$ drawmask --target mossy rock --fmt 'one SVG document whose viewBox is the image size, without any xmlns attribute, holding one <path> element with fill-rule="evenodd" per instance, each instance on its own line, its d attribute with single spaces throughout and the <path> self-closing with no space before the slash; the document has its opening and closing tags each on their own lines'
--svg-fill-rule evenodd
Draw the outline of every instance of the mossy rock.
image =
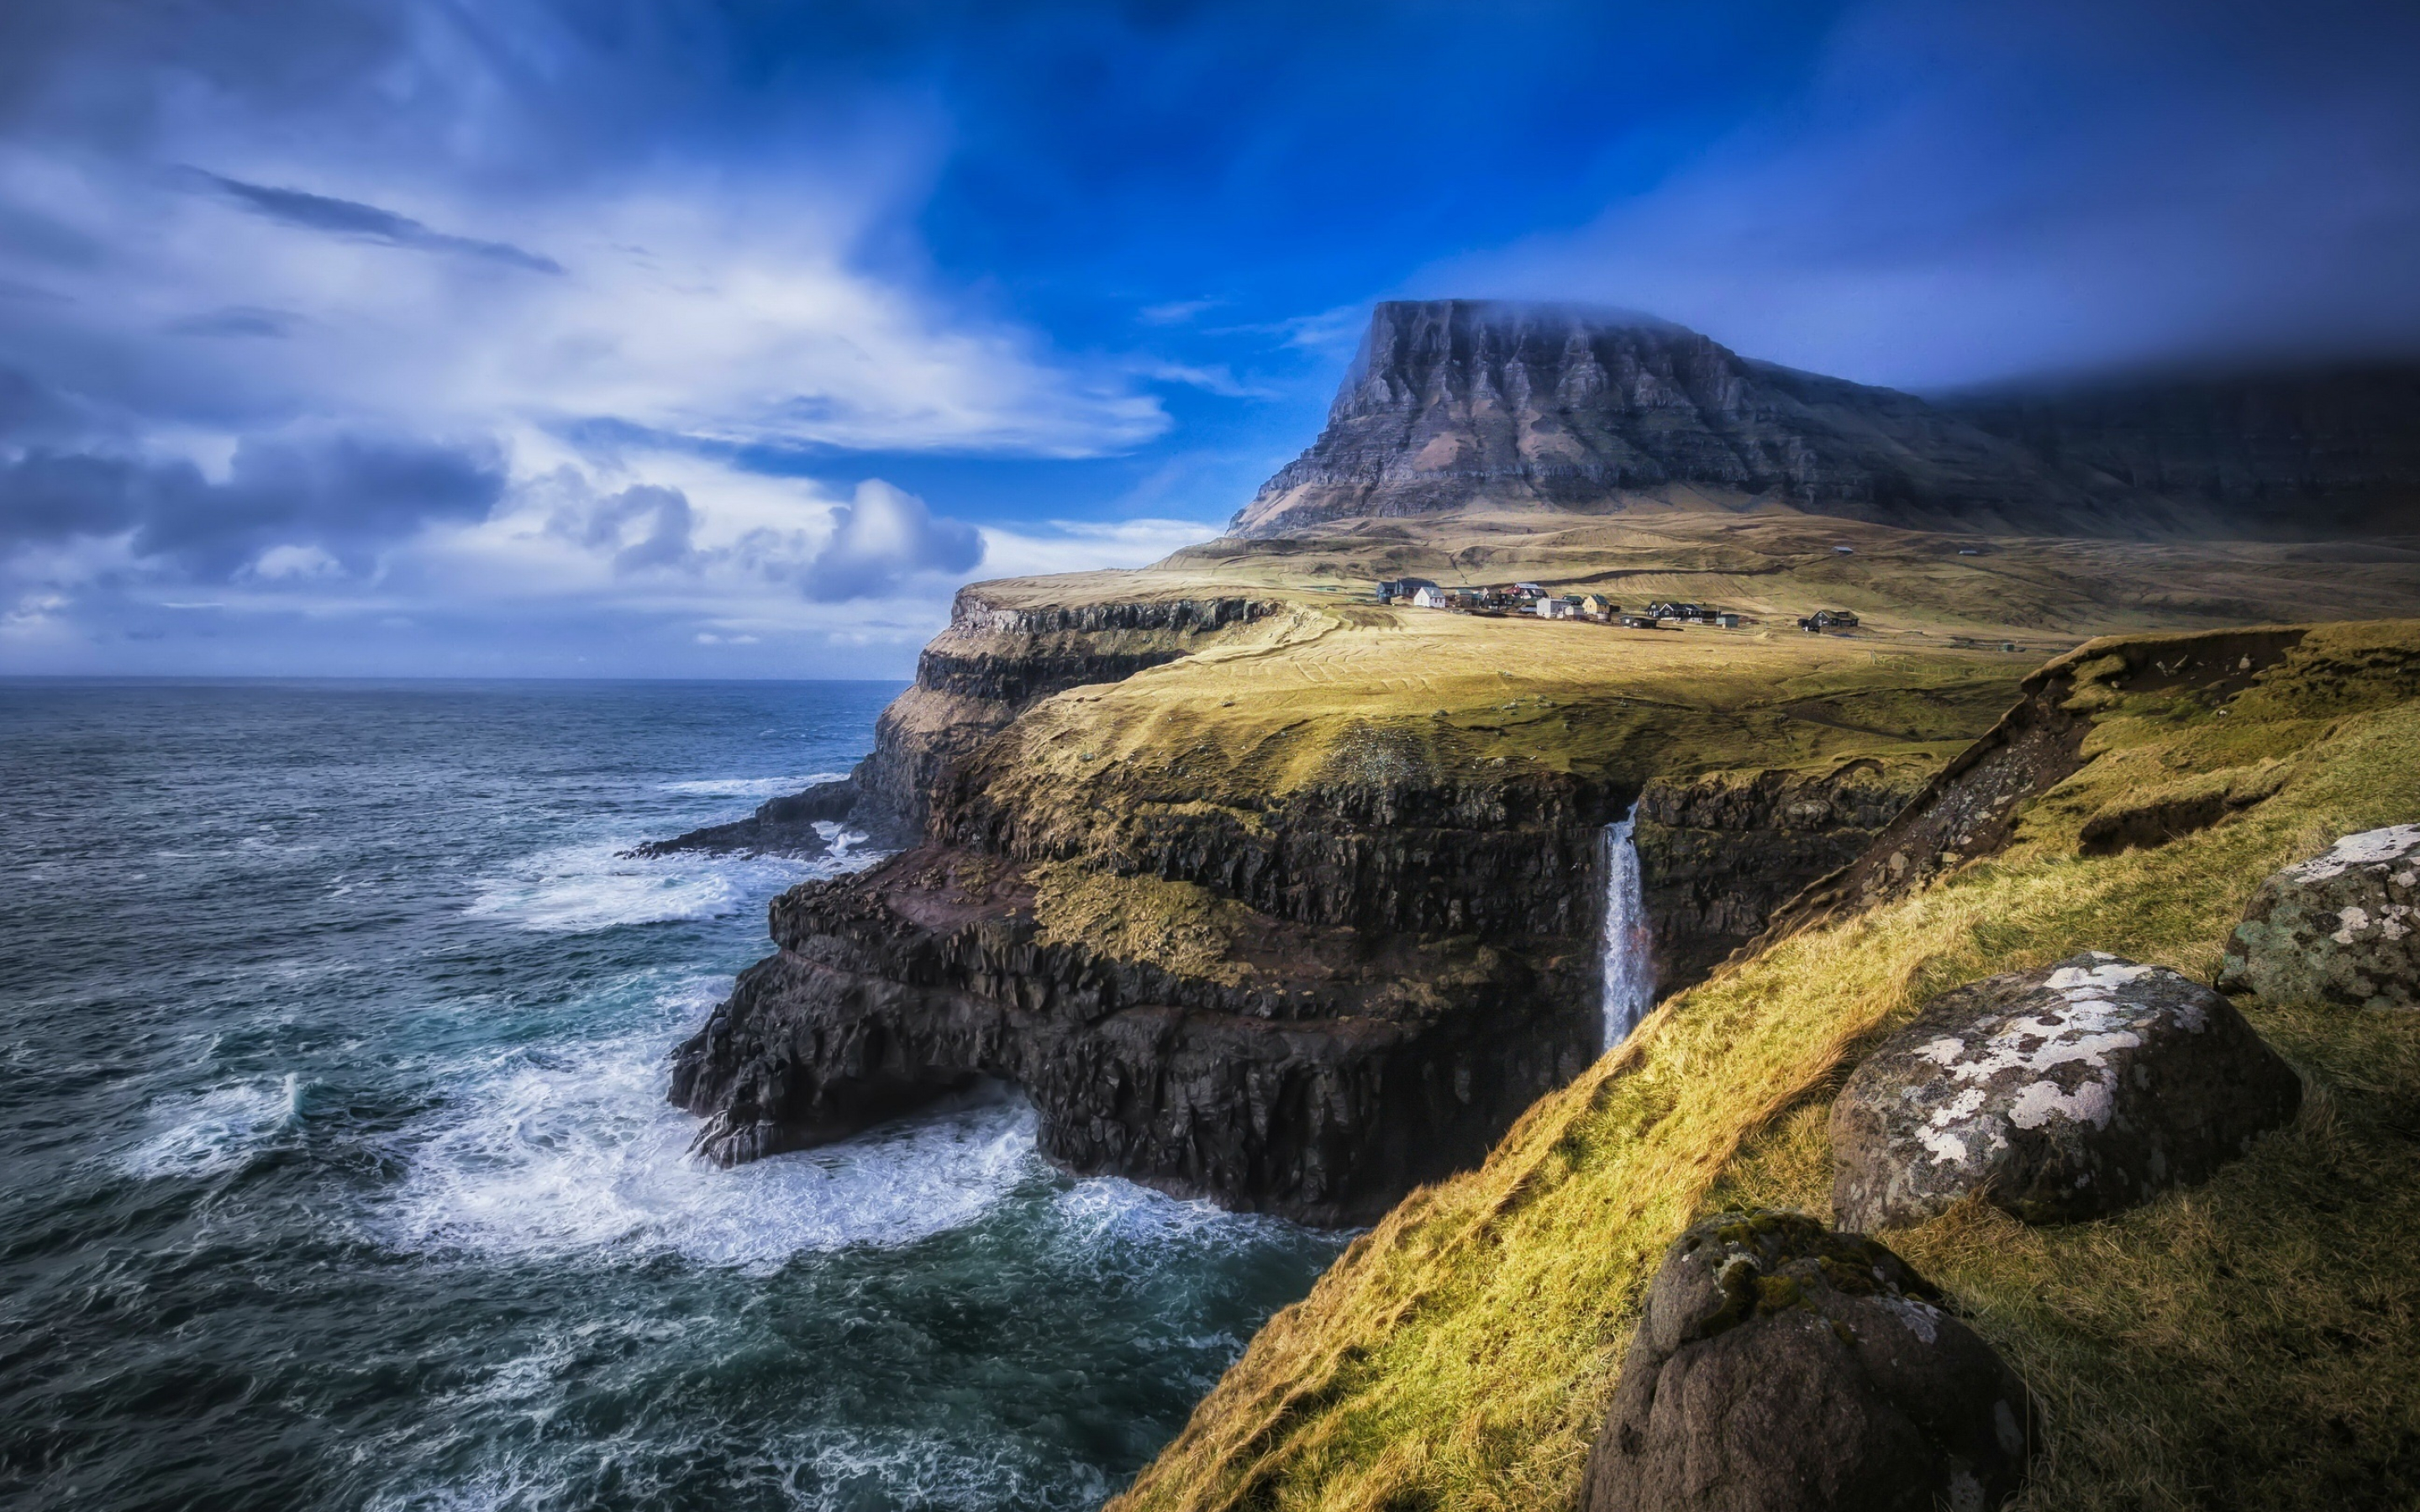
<svg viewBox="0 0 2420 1512">
<path fill-rule="evenodd" d="M 1652 1512 L 1753 1507 L 1764 1512 L 1929 1512 L 1940 1505 L 1982 1512 L 2015 1491 L 2039 1434 L 2025 1388 L 1991 1348 L 1945 1309 L 1941 1294 L 1885 1246 L 1866 1237 L 1833 1231 L 1802 1213 L 1726 1213 L 1695 1225 L 1668 1249 L 1627 1354 L 1612 1407 L 1590 1454 L 1582 1512 Z"/>
</svg>

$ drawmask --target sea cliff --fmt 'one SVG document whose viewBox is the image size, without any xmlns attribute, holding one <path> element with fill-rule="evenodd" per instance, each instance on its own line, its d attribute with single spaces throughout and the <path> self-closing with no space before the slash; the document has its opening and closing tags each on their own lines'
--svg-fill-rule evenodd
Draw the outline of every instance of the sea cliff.
<svg viewBox="0 0 2420 1512">
<path fill-rule="evenodd" d="M 760 821 L 811 807 L 902 847 L 872 870 L 792 889 L 771 910 L 777 954 L 757 964 L 675 1059 L 672 1099 L 704 1118 L 699 1149 L 727 1163 L 838 1138 L 985 1077 L 1014 1083 L 1039 1111 L 1041 1149 L 1063 1165 L 1322 1223 L 1368 1222 L 1416 1185 L 1474 1163 L 1526 1105 L 1577 1074 L 1603 1049 L 1597 996 L 1601 829 L 1635 808 L 1663 980 L 1683 987 L 1756 933 L 1777 903 L 1854 855 L 2005 695 L 2006 672 L 1965 656 L 1878 671 L 1869 655 L 1822 641 L 1623 640 L 1605 628 L 1435 621 L 1425 656 L 1402 619 L 1282 594 L 1016 604 L 1051 590 L 1025 584 L 969 590 L 878 728 L 876 748 L 845 782 L 769 805 Z M 1741 657 L 1843 698 L 1922 690 L 1926 730 L 1866 731 L 1754 705 L 1755 679 L 1696 674 Z M 1366 657 L 1409 652 L 1425 670 L 1416 687 L 1362 679 Z M 1501 653 L 1526 637 L 1529 668 L 1507 671 Z"/>
</svg>

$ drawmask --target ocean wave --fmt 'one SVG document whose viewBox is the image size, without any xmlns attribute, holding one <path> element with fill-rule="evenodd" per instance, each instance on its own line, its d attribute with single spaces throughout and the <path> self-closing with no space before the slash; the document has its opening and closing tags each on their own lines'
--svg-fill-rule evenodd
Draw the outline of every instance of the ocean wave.
<svg viewBox="0 0 2420 1512">
<path fill-rule="evenodd" d="M 799 776 L 747 779 L 736 778 L 677 781 L 659 784 L 658 792 L 699 796 L 767 798 L 793 794 L 819 784 L 842 779 L 847 774 L 824 772 Z"/>
<path fill-rule="evenodd" d="M 1106 1475 L 1090 1467 L 1044 1461 L 1033 1450 L 1009 1440 L 970 1446 L 926 1431 L 821 1425 L 775 1435 L 737 1456 L 724 1472 L 728 1484 L 767 1490 L 798 1512 L 851 1512 L 855 1509 L 901 1506 L 985 1512 L 1008 1505 L 1039 1509 L 1096 1506 L 1116 1489 Z M 505 1464 L 465 1476 L 381 1491 L 367 1502 L 370 1512 L 518 1512 L 575 1502 L 603 1456 L 591 1446 L 551 1444 L 540 1450 L 511 1453 Z M 657 1458 L 624 1448 L 615 1458 L 614 1477 L 625 1501 L 642 1505 L 679 1500 L 693 1455 Z"/>
<path fill-rule="evenodd" d="M 415 1145 L 407 1180 L 387 1205 L 384 1227 L 391 1242 L 411 1250 L 463 1250 L 489 1255 L 636 1260 L 671 1253 L 703 1264 L 768 1272 L 800 1252 L 905 1244 L 975 1220 L 1023 1183 L 1050 1175 L 1034 1151 L 1034 1115 L 1025 1103 L 1000 1099 L 972 1102 L 812 1151 L 782 1155 L 728 1170 L 713 1168 L 687 1153 L 697 1121 L 663 1102 L 665 1034 L 654 1029 L 579 1048 L 509 1052 L 473 1081 Z"/>
<path fill-rule="evenodd" d="M 468 915 L 511 921 L 527 930 L 548 933 L 583 933 L 628 925 L 720 918 L 762 907 L 772 897 L 799 881 L 839 870 L 838 860 L 811 862 L 780 857 L 689 853 L 662 857 L 633 857 L 623 854 L 634 842 L 625 840 L 560 846 L 529 856 L 499 875 L 479 880 Z"/>
<path fill-rule="evenodd" d="M 302 1088 L 298 1074 L 288 1073 L 276 1083 L 249 1082 L 162 1100 L 153 1106 L 155 1133 L 120 1160 L 120 1168 L 138 1179 L 203 1178 L 242 1168 L 301 1119 Z"/>
</svg>

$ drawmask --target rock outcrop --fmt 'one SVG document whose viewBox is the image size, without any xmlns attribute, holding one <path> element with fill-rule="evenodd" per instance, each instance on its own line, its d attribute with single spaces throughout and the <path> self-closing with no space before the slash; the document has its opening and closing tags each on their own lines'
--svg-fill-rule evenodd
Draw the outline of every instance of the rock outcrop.
<svg viewBox="0 0 2420 1512">
<path fill-rule="evenodd" d="M 2041 970 L 1995 977 L 1942 994 L 1857 1068 L 1831 1110 L 1835 1214 L 1844 1225 L 1867 1231 L 1918 1222 L 1974 1194 L 2033 1224 L 2087 1219 L 2138 1204 L 2175 1185 L 2196 1182 L 2240 1153 L 2250 1137 L 2288 1121 L 2301 1104 L 2300 1080 L 2223 997 L 2175 971 L 2092 950 Z"/>
<path fill-rule="evenodd" d="M 2321 856 L 2265 878 L 2230 938 L 2218 983 L 2223 991 L 2253 993 L 2272 1000 L 2330 1002 L 2360 1007 L 2402 1008 L 2420 1006 L 2420 825 L 2402 825 L 2343 837 Z"/>
<path fill-rule="evenodd" d="M 644 842 L 627 854 L 636 856 L 655 857 L 693 851 L 776 855 L 813 859 L 830 854 L 832 847 L 821 825 L 845 824 L 861 808 L 861 791 L 852 779 L 843 779 L 815 785 L 800 793 L 769 799 L 746 819 L 696 829 L 664 841 Z"/>
<path fill-rule="evenodd" d="M 1476 1159 L 1517 1110 L 1578 1072 L 1597 1051 L 1587 949 L 1525 950 L 1280 920 L 1177 883 L 1126 885 L 961 850 L 923 848 L 900 855 L 862 874 L 794 887 L 772 910 L 779 953 L 743 974 L 732 997 L 676 1056 L 672 1100 L 707 1117 L 698 1147 L 726 1164 L 845 1134 L 985 1075 L 1016 1083 L 1039 1111 L 1041 1152 L 1072 1171 L 1119 1174 L 1171 1191 L 1331 1225 L 1372 1220 L 1410 1186 Z M 1083 925 L 1057 931 L 1048 921 L 1073 914 Z M 1122 948 L 1141 928 L 1147 949 Z M 1111 906 L 1087 911 L 1087 891 Z"/>
<path fill-rule="evenodd" d="M 1613 1404 L 1590 1455 L 1580 1503 L 1583 1512 L 1989 1512 L 2018 1489 L 2039 1433 L 2026 1389 L 1989 1346 L 1943 1307 L 1941 1294 L 1885 1246 L 1792 1213 L 1727 1213 L 1696 1225 L 1672 1244 L 1650 1287 L 1645 1313 L 1625 1356 Z"/>
</svg>

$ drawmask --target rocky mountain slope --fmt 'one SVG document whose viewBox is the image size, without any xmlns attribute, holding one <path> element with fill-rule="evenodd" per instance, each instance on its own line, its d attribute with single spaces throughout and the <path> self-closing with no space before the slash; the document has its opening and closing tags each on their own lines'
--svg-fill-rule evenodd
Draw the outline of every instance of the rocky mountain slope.
<svg viewBox="0 0 2420 1512">
<path fill-rule="evenodd" d="M 2308 538 L 2420 532 L 2420 364 L 2370 362 L 2268 372 L 2153 374 L 2005 387 L 1943 397 L 1936 407 L 2027 451 L 2100 497 L 2151 496 L 2206 514 L 2246 533 Z"/>
<path fill-rule="evenodd" d="M 2315 537 L 2348 532 L 2420 534 L 2420 368 L 2381 367 L 2309 378 L 2015 390 L 1943 403 L 1745 358 L 1698 333 L 1648 316 L 1588 306 L 1468 301 L 1382 302 L 1317 440 L 1268 481 L 1230 527 L 1248 538 L 1307 533 L 1339 520 L 1404 517 L 1479 505 L 1598 511 L 1672 503 L 1777 506 L 1914 529 L 2024 535 Z"/>
</svg>

